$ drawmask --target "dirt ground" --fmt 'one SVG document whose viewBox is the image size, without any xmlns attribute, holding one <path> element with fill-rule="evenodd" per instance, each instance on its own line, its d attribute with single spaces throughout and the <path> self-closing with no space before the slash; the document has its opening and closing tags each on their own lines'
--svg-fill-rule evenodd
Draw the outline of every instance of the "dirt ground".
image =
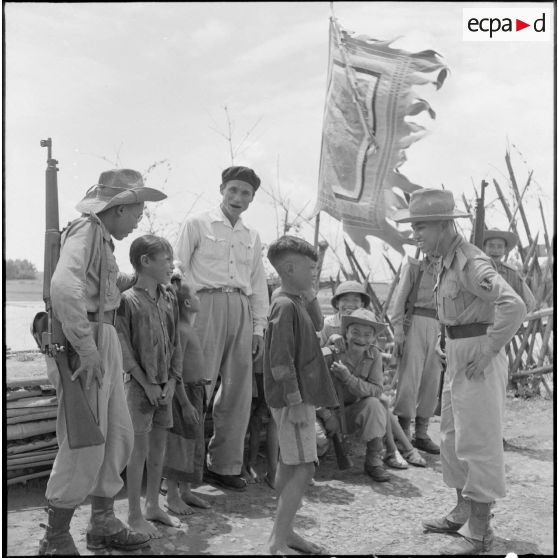
<svg viewBox="0 0 558 558">
<path fill-rule="evenodd" d="M 428 467 L 399 471 L 391 470 L 392 482 L 377 484 L 362 473 L 364 446 L 358 443 L 352 445 L 355 468 L 348 471 L 338 471 L 332 450 L 323 458 L 315 476 L 315 485 L 309 488 L 294 526 L 312 540 L 325 545 L 331 554 L 434 555 L 450 540 L 447 535 L 423 533 L 420 523 L 423 518 L 441 515 L 453 506 L 454 493 L 443 484 L 439 456 L 424 454 Z M 553 401 L 541 398 L 519 399 L 509 396 L 507 402 L 505 420 L 507 496 L 495 506 L 493 525 L 497 535 L 492 554 L 554 554 L 554 484 Z M 159 555 L 188 554 L 247 554 L 266 554 L 266 541 L 272 526 L 276 503 L 274 492 L 264 483 L 249 485 L 246 492 L 237 493 L 203 485 L 196 489 L 214 506 L 209 510 L 196 510 L 195 514 L 182 518 L 181 528 L 160 527 L 165 537 L 152 541 L 151 548 L 134 553 Z M 27 484 L 9 487 L 5 507 L 7 522 L 5 550 L 8 555 L 34 555 L 43 532 L 38 523 L 46 521 L 44 493 L 47 479 L 36 479 Z M 85 503 L 77 510 L 71 530 L 80 553 L 92 554 L 84 545 L 89 509 Z M 9 376 L 40 374 L 42 366 L 28 362 L 9 367 Z M 127 503 L 124 489 L 116 501 L 117 516 L 126 520 Z M 439 419 L 435 418 L 430 429 L 433 439 L 439 442 Z M 257 467 L 263 472 L 265 463 L 262 457 Z"/>
</svg>

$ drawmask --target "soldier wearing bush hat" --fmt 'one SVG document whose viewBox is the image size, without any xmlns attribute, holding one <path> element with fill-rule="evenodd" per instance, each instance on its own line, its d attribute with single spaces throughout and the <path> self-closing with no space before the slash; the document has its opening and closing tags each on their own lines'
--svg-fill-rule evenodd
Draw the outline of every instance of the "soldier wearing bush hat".
<svg viewBox="0 0 558 558">
<path fill-rule="evenodd" d="M 259 234 L 244 224 L 241 214 L 248 209 L 260 184 L 260 179 L 253 169 L 243 166 L 232 166 L 222 171 L 220 189 L 222 197 L 220 207 L 186 218 L 182 225 L 176 249 L 176 263 L 187 280 L 195 286 L 200 298 L 200 307 L 195 326 L 200 339 L 207 367 L 206 376 L 213 381 L 208 389 L 208 400 L 214 389 L 219 375 L 222 381 L 213 409 L 214 432 L 208 447 L 206 481 L 232 490 L 245 490 L 246 482 L 241 473 L 243 462 L 244 438 L 249 418 L 252 394 L 252 360 L 260 357 L 263 350 L 263 334 L 269 303 L 267 285 L 262 258 L 262 248 Z"/>
<path fill-rule="evenodd" d="M 143 214 L 145 201 L 162 201 L 166 196 L 162 191 L 145 187 L 140 172 L 130 169 L 115 169 L 104 171 L 75 208 L 83 215 L 72 222 L 62 234 L 60 256 L 51 281 L 52 309 L 77 357 L 72 379 L 84 377 L 85 392 L 96 409 L 98 422 L 105 442 L 91 447 L 71 448 L 66 429 L 65 407 L 73 402 L 59 397 L 57 424 L 58 451 L 46 489 L 48 524 L 39 548 L 39 555 L 78 554 L 69 529 L 74 510 L 89 496 L 91 504 L 91 515 L 86 535 L 87 547 L 91 550 L 119 549 L 125 552 L 146 547 L 150 537 L 131 530 L 114 515 L 114 498 L 123 486 L 121 474 L 131 456 L 134 440 L 133 427 L 124 393 L 122 352 L 115 326 L 115 314 L 120 302 L 120 292 L 132 285 L 132 278 L 118 272 L 112 238 L 122 240 L 136 228 Z M 60 374 L 53 358 L 47 356 L 47 374 L 60 395 Z"/>
<path fill-rule="evenodd" d="M 494 533 L 490 526 L 491 508 L 495 500 L 505 496 L 505 476 L 502 437 L 502 425 L 507 379 L 507 359 L 503 348 L 516 332 L 526 313 L 524 304 L 513 290 L 494 269 L 491 260 L 480 250 L 462 238 L 455 229 L 453 219 L 468 215 L 456 209 L 452 193 L 446 190 L 422 189 L 412 193 L 408 210 L 401 210 L 394 220 L 411 223 L 417 243 L 425 252 L 439 255 L 441 259 L 435 295 L 438 319 L 445 326 L 446 338 L 447 368 L 442 400 L 441 431 L 441 457 L 443 477 L 446 484 L 457 491 L 457 506 L 444 517 L 423 521 L 425 530 L 444 533 L 457 533 L 462 536 L 458 542 L 443 549 L 443 554 L 475 554 L 492 548 Z"/>
<path fill-rule="evenodd" d="M 535 298 L 518 269 L 503 259 L 518 243 L 519 239 L 517 235 L 510 231 L 502 231 L 495 228 L 484 231 L 483 240 L 483 247 L 484 251 L 493 261 L 498 272 L 512 287 L 515 291 L 522 299 L 526 305 L 528 313 L 534 310 L 536 303 Z"/>
</svg>

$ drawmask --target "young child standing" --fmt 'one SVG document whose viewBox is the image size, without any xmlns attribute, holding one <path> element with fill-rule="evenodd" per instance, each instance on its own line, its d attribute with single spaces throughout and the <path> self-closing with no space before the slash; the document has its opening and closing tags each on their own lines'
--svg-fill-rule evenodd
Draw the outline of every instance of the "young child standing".
<svg viewBox="0 0 558 558">
<path fill-rule="evenodd" d="M 128 523 L 135 530 L 155 538 L 161 537 L 159 530 L 148 521 L 155 521 L 175 527 L 181 524 L 179 520 L 168 515 L 159 505 L 159 491 L 168 430 L 172 425 L 172 410 L 171 403 L 177 382 L 182 381 L 182 357 L 178 329 L 178 310 L 172 289 L 164 285 L 171 279 L 173 267 L 173 251 L 167 240 L 153 235 L 145 235 L 134 240 L 130 248 L 130 260 L 137 275 L 136 285 L 122 294 L 122 300 L 118 313 L 117 326 L 122 347 L 125 376 L 125 388 L 127 401 L 134 429 L 134 447 L 127 469 L 127 484 L 129 508 Z M 140 498 L 144 467 L 147 463 L 147 480 L 145 504 L 145 514 L 142 513 Z"/>
<path fill-rule="evenodd" d="M 205 453 L 204 434 L 204 424 L 206 396 L 204 384 L 211 383 L 202 377 L 206 369 L 204 357 L 200 341 L 193 327 L 196 315 L 200 307 L 200 301 L 192 286 L 183 280 L 173 278 L 172 283 L 176 293 L 180 316 L 179 331 L 182 354 L 182 383 L 177 384 L 172 404 L 173 426 L 169 432 L 163 474 L 166 479 L 167 509 L 179 515 L 187 515 L 193 513 L 191 506 L 207 509 L 211 507 L 208 502 L 191 491 L 191 482 L 200 483 L 203 477 L 203 466 Z"/>
<path fill-rule="evenodd" d="M 312 554 L 324 553 L 325 549 L 303 538 L 293 530 L 293 520 L 312 475 L 317 461 L 315 424 L 315 406 L 337 407 L 337 397 L 321 351 L 315 328 L 301 294 L 311 288 L 313 281 L 313 273 L 318 257 L 313 247 L 304 240 L 291 236 L 283 236 L 270 245 L 267 257 L 281 278 L 281 289 L 272 303 L 265 335 L 264 362 L 264 386 L 265 396 L 278 430 L 280 454 L 275 483 L 278 499 L 276 517 L 269 541 L 270 554 L 292 553 L 290 549 Z"/>
</svg>

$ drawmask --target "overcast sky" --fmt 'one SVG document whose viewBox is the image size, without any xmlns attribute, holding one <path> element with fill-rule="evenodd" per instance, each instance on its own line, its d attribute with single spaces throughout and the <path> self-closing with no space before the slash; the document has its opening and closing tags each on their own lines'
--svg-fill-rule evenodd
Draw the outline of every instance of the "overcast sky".
<svg viewBox="0 0 558 558">
<path fill-rule="evenodd" d="M 41 139 L 53 137 L 54 155 L 59 161 L 60 224 L 77 217 L 74 207 L 102 171 L 115 165 L 146 171 L 151 164 L 162 161 L 150 175 L 149 186 L 164 186 L 170 198 L 157 208 L 157 218 L 171 236 L 188 211 L 198 212 L 219 203 L 220 171 L 230 164 L 227 141 L 217 132 L 226 133 L 225 104 L 233 117 L 233 142 L 238 145 L 255 124 L 234 163 L 255 167 L 265 187 L 277 190 L 278 178 L 283 199 L 291 202 L 291 215 L 306 206 L 307 215 L 315 203 L 327 69 L 329 2 L 297 3 L 5 3 L 5 73 L 5 258 L 28 258 L 42 271 L 43 261 L 45 150 L 38 145 Z M 461 202 L 461 192 L 472 198 L 472 182 L 495 178 L 506 186 L 504 154 L 509 145 L 521 186 L 531 168 L 535 178 L 527 199 L 535 232 L 539 224 L 538 197 L 543 198 L 548 223 L 554 223 L 553 42 L 463 42 L 462 37 L 462 7 L 492 5 L 483 3 L 433 2 L 334 2 L 335 15 L 344 28 L 379 39 L 403 38 L 395 45 L 410 50 L 434 49 L 443 55 L 452 72 L 440 92 L 426 86 L 421 94 L 430 101 L 438 118 L 429 124 L 430 134 L 407 150 L 407 161 L 400 169 L 411 181 L 426 187 L 447 187 Z M 269 197 L 260 189 L 244 220 L 259 230 L 264 243 L 277 237 L 276 211 Z M 375 254 L 368 263 L 376 279 L 386 276 L 385 267 L 377 264 L 382 243 L 370 239 Z M 338 224 L 324 216 L 322 230 L 332 245 L 341 239 Z M 129 271 L 128 240 L 119 244 L 115 253 L 121 269 Z M 494 204 L 488 214 L 492 225 L 505 225 L 500 209 Z M 525 3 L 513 7 L 550 8 L 552 3 Z M 300 232 L 312 241 L 312 229 L 306 225 Z M 488 202 L 496 196 L 488 190 Z"/>
</svg>

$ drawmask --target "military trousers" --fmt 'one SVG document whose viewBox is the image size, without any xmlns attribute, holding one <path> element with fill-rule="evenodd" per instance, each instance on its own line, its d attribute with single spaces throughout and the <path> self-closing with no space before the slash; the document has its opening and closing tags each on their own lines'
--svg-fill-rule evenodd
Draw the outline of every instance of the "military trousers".
<svg viewBox="0 0 558 558">
<path fill-rule="evenodd" d="M 366 443 L 375 438 L 384 436 L 386 432 L 387 420 L 387 416 L 386 409 L 379 399 L 374 397 L 365 397 L 354 403 L 345 405 L 345 409 L 347 428 L 348 432 L 357 435 L 360 440 Z"/>
<path fill-rule="evenodd" d="M 104 444 L 78 449 L 70 449 L 66 430 L 65 407 L 58 369 L 54 359 L 47 357 L 47 375 L 56 389 L 58 401 L 58 408 L 56 429 L 59 448 L 46 489 L 46 498 L 54 506 L 64 508 L 74 508 L 83 502 L 88 495 L 113 498 L 124 485 L 121 474 L 127 465 L 132 452 L 134 441 L 134 433 L 123 387 L 123 370 L 121 346 L 115 329 L 112 325 L 103 324 L 100 352 L 104 374 L 101 389 L 94 380 L 89 390 L 85 390 L 91 407 L 98 418 L 100 429 L 105 439 Z M 93 335 L 96 336 L 97 324 L 92 323 Z"/>
<path fill-rule="evenodd" d="M 397 387 L 394 411 L 397 416 L 412 418 L 416 417 L 427 418 L 432 417 L 436 408 L 439 385 L 442 367 L 441 359 L 436 353 L 436 347 L 438 342 L 439 322 L 433 318 L 417 315 L 413 315 L 411 323 L 405 339 L 404 351 L 398 367 Z"/>
<path fill-rule="evenodd" d="M 198 295 L 200 299 L 200 310 L 196 316 L 195 328 L 200 340 L 206 364 L 205 376 L 213 382 L 207 387 L 207 401 L 211 399 L 218 376 L 222 380 L 213 404 L 213 425 L 214 431 L 208 447 L 207 464 L 209 470 L 222 475 L 240 475 L 243 462 L 244 444 L 250 413 L 252 394 L 252 349 L 253 327 L 252 316 L 248 297 L 241 293 L 207 292 L 200 291 Z"/>
<path fill-rule="evenodd" d="M 488 503 L 505 496 L 505 478 L 503 440 L 503 417 L 507 379 L 507 359 L 503 349 L 494 357 L 486 368 L 482 378 L 474 380 L 467 379 L 465 373 L 467 363 L 480 356 L 485 336 L 463 339 L 446 339 L 447 369 L 442 396 L 440 453 L 444 481 L 449 487 L 463 490 L 463 496 L 482 503 Z"/>
</svg>

